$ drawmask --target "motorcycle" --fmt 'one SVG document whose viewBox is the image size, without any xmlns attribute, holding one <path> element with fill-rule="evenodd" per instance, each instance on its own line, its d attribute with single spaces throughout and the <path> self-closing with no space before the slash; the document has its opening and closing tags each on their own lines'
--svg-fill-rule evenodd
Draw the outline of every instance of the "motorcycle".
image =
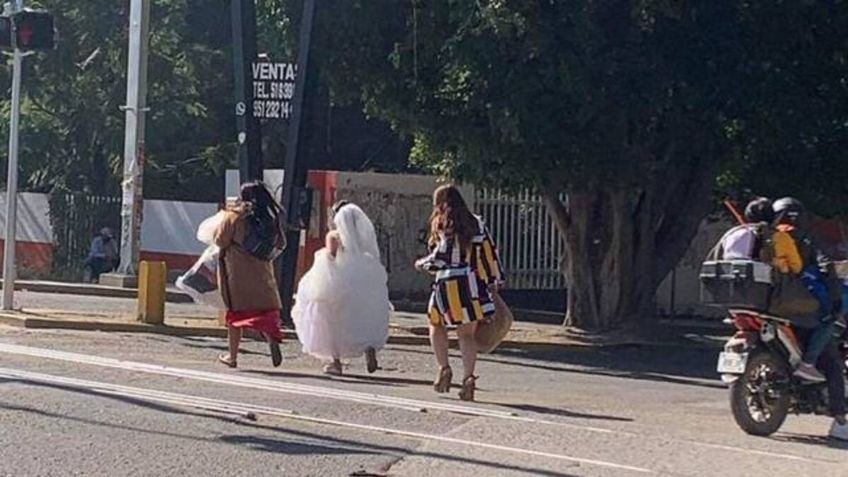
<svg viewBox="0 0 848 477">
<path fill-rule="evenodd" d="M 724 383 L 729 384 L 731 409 L 735 421 L 746 433 L 759 436 L 769 436 L 781 427 L 789 413 L 827 415 L 829 409 L 826 383 L 806 383 L 794 377 L 792 371 L 801 359 L 802 351 L 797 331 L 801 322 L 749 309 L 730 309 L 728 322 L 732 323 L 738 331 L 728 340 L 718 358 L 717 369 Z M 848 357 L 848 340 L 841 323 L 834 335 L 843 363 Z"/>
</svg>

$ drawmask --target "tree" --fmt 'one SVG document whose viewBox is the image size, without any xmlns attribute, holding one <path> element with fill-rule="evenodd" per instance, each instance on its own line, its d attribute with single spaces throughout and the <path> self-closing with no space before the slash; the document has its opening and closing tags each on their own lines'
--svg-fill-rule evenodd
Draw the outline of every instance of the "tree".
<svg viewBox="0 0 848 477">
<path fill-rule="evenodd" d="M 844 107 L 848 99 L 848 45 L 841 33 L 848 24 L 848 9 L 845 2 L 789 2 L 775 11 L 767 1 L 749 4 L 746 14 L 752 19 L 769 19 L 748 22 L 748 63 L 751 67 L 743 91 L 746 109 L 743 121 L 735 123 L 739 159 L 722 177 L 722 185 L 732 193 L 743 195 L 747 191 L 776 198 L 788 195 L 798 197 L 815 213 L 825 216 L 848 215 L 848 170 L 845 166 L 848 147 L 848 110 Z"/>
<path fill-rule="evenodd" d="M 100 194 L 117 194 L 122 169 L 124 114 L 118 107 L 125 103 L 128 3 L 103 0 L 72 2 L 65 0 L 44 0 L 37 5 L 54 13 L 61 36 L 57 49 L 26 60 L 22 126 L 21 174 L 23 186 L 31 190 L 62 190 Z M 223 188 L 223 170 L 233 162 L 234 155 L 229 10 L 210 0 L 169 0 L 152 3 L 148 102 L 151 109 L 147 124 L 145 196 L 150 197 L 175 197 L 216 200 Z M 10 72 L 7 65 L 0 74 L 0 83 L 7 92 Z M 7 140 L 8 113 L 2 120 L 2 141 Z M 221 187 L 209 188 L 210 181 Z"/>
<path fill-rule="evenodd" d="M 790 24 L 792 34 L 810 33 L 812 19 L 828 15 L 829 2 L 805 2 L 790 6 L 768 2 L 740 2 L 636 0 L 528 1 L 416 0 L 407 3 L 354 1 L 330 2 L 335 13 L 325 26 L 334 47 L 329 59 L 334 93 L 363 98 L 367 111 L 415 138 L 413 160 L 456 179 L 509 188 L 532 187 L 544 195 L 567 242 L 568 324 L 591 329 L 607 329 L 653 317 L 655 289 L 682 256 L 701 221 L 714 204 L 713 193 L 717 176 L 746 178 L 744 171 L 756 170 L 783 144 L 798 144 L 799 136 L 821 138 L 821 122 L 844 127 L 844 89 L 829 103 L 815 109 L 817 123 L 787 134 L 799 121 L 788 119 L 787 102 L 769 102 L 773 95 L 799 86 L 808 91 L 825 82 L 834 90 L 844 82 L 844 45 L 837 32 L 846 27 L 843 8 L 826 30 L 796 41 L 781 35 L 782 22 Z M 828 75 L 826 80 L 800 82 L 803 68 L 796 63 L 781 81 L 774 80 L 763 62 L 776 55 L 808 66 L 814 61 L 824 61 L 814 69 Z M 820 41 L 830 46 L 831 56 L 800 60 L 799 55 L 818 50 Z M 816 153 L 832 166 L 837 149 L 816 147 Z M 794 104 L 796 119 L 805 118 L 810 105 Z"/>
<path fill-rule="evenodd" d="M 125 102 L 128 2 L 97 0 L 74 2 L 67 0 L 43 0 L 29 4 L 54 12 L 60 35 L 57 49 L 26 60 L 22 125 L 21 180 L 23 188 L 34 191 L 67 191 L 116 196 L 122 175 L 124 114 L 118 107 Z M 236 168 L 231 21 L 229 5 L 213 0 L 158 0 L 152 3 L 148 102 L 151 109 L 148 115 L 146 140 L 145 197 L 215 201 L 222 197 L 224 169 Z M 367 122 L 356 105 L 334 108 L 326 85 L 322 85 L 320 98 L 308 105 L 315 123 L 309 125 L 313 168 L 404 170 L 408 148 L 382 122 Z M 258 42 L 261 52 L 269 52 L 276 61 L 296 61 L 295 48 L 299 28 L 300 0 L 257 0 Z M 269 122 L 263 126 L 265 167 L 272 168 L 283 166 L 287 125 L 283 122 Z M 8 92 L 11 75 L 10 64 L 0 64 L 0 91 Z M 7 143 L 8 108 L 0 109 L 0 143 Z"/>
</svg>

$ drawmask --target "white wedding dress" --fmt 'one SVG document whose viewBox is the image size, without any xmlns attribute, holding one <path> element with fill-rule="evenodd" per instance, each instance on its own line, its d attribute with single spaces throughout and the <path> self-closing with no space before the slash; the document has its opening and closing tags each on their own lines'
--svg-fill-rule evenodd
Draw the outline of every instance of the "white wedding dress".
<svg viewBox="0 0 848 477">
<path fill-rule="evenodd" d="M 380 255 L 373 224 L 366 214 L 357 206 L 350 204 L 341 208 L 333 218 L 341 243 L 334 258 L 326 248 L 316 252 L 313 266 L 299 282 L 292 314 L 298 337 L 303 346 L 304 352 L 325 360 L 360 357 L 370 346 L 377 350 L 384 347 L 388 338 L 388 327 L 393 305 L 389 302 L 386 271 L 380 261 Z"/>
</svg>

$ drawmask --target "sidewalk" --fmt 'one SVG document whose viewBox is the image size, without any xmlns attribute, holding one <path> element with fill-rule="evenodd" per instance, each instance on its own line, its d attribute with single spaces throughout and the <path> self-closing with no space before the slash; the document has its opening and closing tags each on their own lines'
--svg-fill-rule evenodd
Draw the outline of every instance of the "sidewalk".
<svg viewBox="0 0 848 477">
<path fill-rule="evenodd" d="M 120 298 L 137 298 L 137 289 L 133 288 L 123 288 L 96 284 L 60 282 L 36 280 L 15 280 L 15 290 L 21 290 L 44 293 L 65 294 L 81 296 L 90 296 Z M 166 290 L 166 301 L 169 303 L 192 303 L 193 301 L 190 296 L 170 284 Z M 3 285 L 3 280 L 0 278 L 0 289 Z"/>
<path fill-rule="evenodd" d="M 16 302 L 24 308 L 15 312 L 0 312 L 0 324 L 29 329 L 64 329 L 115 332 L 140 332 L 184 336 L 226 337 L 226 328 L 218 321 L 215 309 L 194 304 L 189 296 L 173 287 L 168 288 L 165 325 L 152 325 L 136 321 L 134 313 L 137 290 L 102 285 L 20 280 L 16 282 L 16 290 L 25 290 Z M 638 328 L 638 332 L 620 331 L 602 334 L 590 334 L 558 325 L 535 322 L 540 312 L 521 310 L 512 310 L 517 320 L 500 348 L 663 346 L 705 348 L 719 348 L 731 331 L 730 327 L 717 320 L 664 320 L 648 326 Z M 426 316 L 415 303 L 395 302 L 397 311 L 391 321 L 389 344 L 429 345 L 429 333 Z M 286 338 L 297 339 L 293 329 L 284 329 Z M 549 315 L 544 321 L 551 322 Z"/>
<path fill-rule="evenodd" d="M 648 346 L 655 347 L 685 347 L 703 349 L 718 349 L 729 334 L 729 329 L 711 326 L 707 327 L 697 324 L 679 324 L 661 323 L 648 331 L 639 334 L 616 332 L 599 335 L 589 334 L 555 325 L 520 322 L 515 322 L 509 334 L 499 348 L 527 349 L 543 347 L 604 348 Z M 131 333 L 135 332 L 185 336 L 226 337 L 226 328 L 220 324 L 216 317 L 187 315 L 178 313 L 168 313 L 164 325 L 145 324 L 135 320 L 133 316 L 122 314 L 43 309 L 24 309 L 16 312 L 0 312 L 0 324 L 27 329 L 59 329 Z M 389 344 L 429 346 L 428 328 L 425 314 L 397 312 L 390 324 Z M 283 330 L 287 339 L 297 339 L 294 329 L 287 328 Z"/>
</svg>

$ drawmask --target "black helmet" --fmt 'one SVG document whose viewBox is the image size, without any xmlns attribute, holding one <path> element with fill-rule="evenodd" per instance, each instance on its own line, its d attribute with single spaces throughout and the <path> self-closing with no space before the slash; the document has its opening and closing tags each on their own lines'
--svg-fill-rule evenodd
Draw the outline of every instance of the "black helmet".
<svg viewBox="0 0 848 477">
<path fill-rule="evenodd" d="M 745 209 L 744 214 L 745 218 L 748 223 L 760 223 L 762 222 L 771 223 L 774 218 L 773 205 L 771 199 L 760 197 L 749 202 Z"/>
<path fill-rule="evenodd" d="M 804 205 L 798 200 L 791 197 L 785 197 L 775 201 L 773 204 L 773 211 L 779 222 L 786 223 L 794 223 L 799 221 L 804 211 Z"/>
</svg>

